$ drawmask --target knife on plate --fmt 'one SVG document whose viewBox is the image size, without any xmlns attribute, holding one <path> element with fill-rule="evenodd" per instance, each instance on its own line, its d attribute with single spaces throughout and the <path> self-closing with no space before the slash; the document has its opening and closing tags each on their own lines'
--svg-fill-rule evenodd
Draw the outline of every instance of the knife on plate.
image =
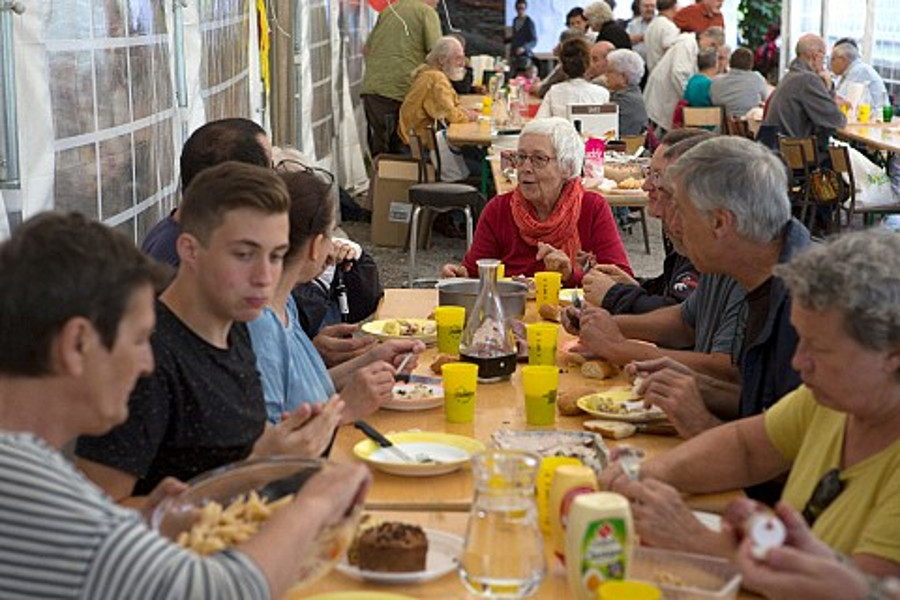
<svg viewBox="0 0 900 600">
<path fill-rule="evenodd" d="M 373 441 L 380 447 L 387 449 L 404 462 L 415 463 L 419 462 L 407 453 L 393 444 L 390 440 L 369 424 L 363 420 L 356 420 L 353 425 L 365 434 L 369 438 Z"/>
</svg>

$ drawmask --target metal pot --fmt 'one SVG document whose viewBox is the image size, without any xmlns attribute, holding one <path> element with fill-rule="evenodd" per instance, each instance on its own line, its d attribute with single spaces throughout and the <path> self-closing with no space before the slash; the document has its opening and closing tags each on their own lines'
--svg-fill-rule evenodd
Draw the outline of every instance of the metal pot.
<svg viewBox="0 0 900 600">
<path fill-rule="evenodd" d="M 439 281 L 436 285 L 439 295 L 439 305 L 452 305 L 466 307 L 467 319 L 473 308 L 479 292 L 479 279 L 452 278 Z M 527 296 L 527 285 L 511 281 L 497 281 L 497 288 L 500 294 L 502 308 L 507 318 L 512 317 L 518 318 L 524 316 Z"/>
</svg>

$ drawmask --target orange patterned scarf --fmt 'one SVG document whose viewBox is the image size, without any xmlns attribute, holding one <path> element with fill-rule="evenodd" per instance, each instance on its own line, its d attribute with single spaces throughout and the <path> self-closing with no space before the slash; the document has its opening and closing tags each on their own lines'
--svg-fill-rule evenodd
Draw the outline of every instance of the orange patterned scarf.
<svg viewBox="0 0 900 600">
<path fill-rule="evenodd" d="M 523 239 L 531 245 L 536 246 L 539 240 L 565 252 L 572 262 L 573 268 L 576 264 L 576 254 L 582 248 L 578 228 L 584 191 L 579 176 L 565 183 L 556 204 L 547 220 L 539 221 L 535 210 L 531 204 L 522 194 L 518 185 L 512 195 L 511 207 L 513 219 Z"/>
</svg>

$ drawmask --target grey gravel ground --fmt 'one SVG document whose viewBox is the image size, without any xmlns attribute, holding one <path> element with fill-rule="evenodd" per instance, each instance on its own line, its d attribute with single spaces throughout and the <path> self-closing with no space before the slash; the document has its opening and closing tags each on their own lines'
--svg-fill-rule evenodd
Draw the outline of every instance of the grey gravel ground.
<svg viewBox="0 0 900 600">
<path fill-rule="evenodd" d="M 370 224 L 357 222 L 345 222 L 341 226 L 350 238 L 361 244 L 374 258 L 378 266 L 384 287 L 402 287 L 409 278 L 408 250 L 401 248 L 372 246 Z M 634 224 L 632 234 L 624 233 L 622 237 L 634 272 L 640 277 L 653 277 L 662 271 L 663 253 L 659 221 L 648 217 L 651 254 L 645 254 L 639 223 Z M 417 278 L 437 277 L 441 266 L 447 262 L 460 262 L 465 252 L 465 240 L 449 238 L 433 231 L 431 248 L 417 252 Z"/>
</svg>

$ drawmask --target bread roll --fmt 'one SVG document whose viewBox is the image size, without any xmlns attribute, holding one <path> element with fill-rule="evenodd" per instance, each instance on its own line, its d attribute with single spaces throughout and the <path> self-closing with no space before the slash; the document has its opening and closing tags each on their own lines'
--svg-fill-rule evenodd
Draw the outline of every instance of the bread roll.
<svg viewBox="0 0 900 600">
<path fill-rule="evenodd" d="M 583 414 L 583 411 L 578 407 L 576 403 L 579 398 L 589 395 L 597 391 L 588 387 L 577 387 L 564 390 L 560 390 L 557 395 L 557 407 L 558 411 L 561 416 L 575 416 Z"/>
<path fill-rule="evenodd" d="M 563 363 L 569 366 L 579 367 L 583 365 L 588 360 L 585 356 L 579 353 L 575 352 L 567 351 L 560 352 Z"/>
<path fill-rule="evenodd" d="M 614 377 L 619 374 L 620 370 L 618 366 L 601 359 L 596 359 L 584 362 L 581 366 L 581 372 L 584 377 L 600 379 L 608 379 Z"/>
<path fill-rule="evenodd" d="M 541 304 L 538 310 L 539 315 L 545 320 L 552 321 L 558 323 L 560 322 L 560 314 L 561 310 L 558 305 L 546 304 Z"/>
<path fill-rule="evenodd" d="M 431 363 L 430 368 L 432 372 L 438 375 L 442 375 L 441 367 L 445 364 L 458 361 L 458 357 L 454 355 L 447 354 L 441 353 L 436 356 L 434 361 Z"/>
<path fill-rule="evenodd" d="M 601 434 L 603 437 L 613 439 L 620 439 L 628 437 L 636 433 L 636 427 L 632 424 L 624 422 L 597 419 L 599 420 L 588 420 L 583 423 L 584 428 L 589 431 Z"/>
</svg>

